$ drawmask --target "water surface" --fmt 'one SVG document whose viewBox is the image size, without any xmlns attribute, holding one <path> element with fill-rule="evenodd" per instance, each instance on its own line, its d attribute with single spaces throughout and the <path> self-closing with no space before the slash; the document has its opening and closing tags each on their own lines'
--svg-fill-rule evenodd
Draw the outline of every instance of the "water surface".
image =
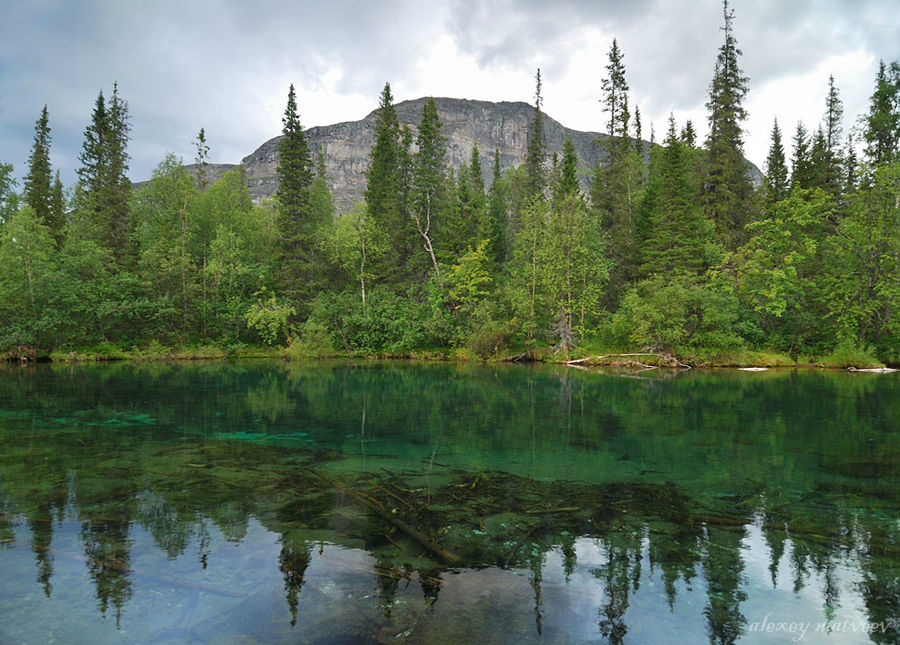
<svg viewBox="0 0 900 645">
<path fill-rule="evenodd" d="M 195 642 L 422 643 L 898 642 L 899 457 L 900 381 L 893 375 L 808 371 L 615 372 L 543 367 L 389 363 L 292 365 L 251 361 L 235 363 L 60 365 L 0 368 L 0 642 L 167 643 Z"/>
</svg>

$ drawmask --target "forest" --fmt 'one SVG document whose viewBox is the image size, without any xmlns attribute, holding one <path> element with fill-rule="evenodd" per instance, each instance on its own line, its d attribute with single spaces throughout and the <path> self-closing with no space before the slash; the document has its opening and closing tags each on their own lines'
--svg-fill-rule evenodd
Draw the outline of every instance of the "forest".
<svg viewBox="0 0 900 645">
<path fill-rule="evenodd" d="M 630 103 L 623 52 L 613 40 L 602 77 L 603 157 L 583 190 L 570 140 L 559 155 L 546 152 L 542 130 L 542 80 L 538 69 L 525 163 L 502 172 L 497 152 L 475 148 L 459 172 L 450 167 L 436 106 L 427 101 L 416 131 L 399 124 L 389 83 L 381 92 L 364 202 L 336 214 L 321 154 L 314 158 L 301 125 L 295 89 L 289 89 L 279 144 L 278 191 L 271 203 L 253 204 L 240 167 L 212 183 L 205 172 L 210 149 L 203 128 L 197 134 L 194 171 L 172 154 L 161 161 L 148 182 L 133 187 L 128 177 L 130 116 L 116 85 L 108 96 L 99 93 L 84 134 L 76 185 L 65 189 L 50 164 L 51 128 L 46 105 L 35 123 L 33 144 L 20 187 L 11 164 L 0 162 L 0 356 L 7 358 L 108 358 L 173 355 L 245 355 L 255 352 L 299 358 L 333 356 L 427 356 L 479 360 L 525 358 L 554 360 L 618 352 L 660 352 L 694 365 L 811 363 L 858 367 L 900 362 L 900 62 L 880 62 L 867 111 L 844 133 L 842 101 L 833 77 L 828 78 L 821 119 L 814 127 L 798 121 L 791 136 L 775 120 L 762 183 L 755 186 L 742 152 L 748 83 L 726 4 L 721 42 L 707 96 L 708 136 L 699 142 L 693 124 L 669 119 L 662 141 L 644 145 L 640 111 Z M 484 164 L 494 165 L 490 186 L 481 179 Z"/>
</svg>

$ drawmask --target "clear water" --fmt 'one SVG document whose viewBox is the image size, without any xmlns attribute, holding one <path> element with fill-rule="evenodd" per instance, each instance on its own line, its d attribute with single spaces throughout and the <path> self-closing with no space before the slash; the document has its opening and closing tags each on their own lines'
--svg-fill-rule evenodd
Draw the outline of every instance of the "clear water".
<svg viewBox="0 0 900 645">
<path fill-rule="evenodd" d="M 615 372 L 543 367 L 390 363 L 289 365 L 278 362 L 0 367 L 0 643 L 703 643 L 896 643 L 900 613 L 900 379 L 895 375 L 802 371 Z"/>
</svg>

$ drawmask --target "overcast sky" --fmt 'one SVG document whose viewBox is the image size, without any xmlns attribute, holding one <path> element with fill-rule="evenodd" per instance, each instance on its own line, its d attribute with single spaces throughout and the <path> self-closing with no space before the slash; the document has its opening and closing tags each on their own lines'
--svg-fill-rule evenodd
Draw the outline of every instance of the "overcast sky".
<svg viewBox="0 0 900 645">
<path fill-rule="evenodd" d="M 382 84 L 390 80 L 397 102 L 429 95 L 488 100 L 533 101 L 535 69 L 542 68 L 545 113 L 571 128 L 602 131 L 605 117 L 598 102 L 608 51 L 614 36 L 623 52 L 632 103 L 641 107 L 646 139 L 652 122 L 660 139 L 671 111 L 680 123 L 690 117 L 702 138 L 706 132 L 705 100 L 722 34 L 722 6 L 717 0 L 458 0 L 442 3 L 413 0 L 308 1 L 244 0 L 0 0 L 0 161 L 13 163 L 20 178 L 26 166 L 35 120 L 47 103 L 53 140 L 51 158 L 67 185 L 74 181 L 81 138 L 99 90 L 108 96 L 115 80 L 132 116 L 131 178 L 144 180 L 169 150 L 192 162 L 192 140 L 204 126 L 214 162 L 235 163 L 280 131 L 288 85 L 295 83 L 303 127 L 360 119 L 376 107 Z M 845 107 L 845 133 L 866 109 L 879 59 L 900 60 L 900 0 L 733 0 L 735 36 L 742 51 L 741 65 L 750 82 L 744 153 L 761 168 L 767 152 L 773 117 L 778 116 L 787 144 L 799 119 L 812 131 L 821 121 L 829 73 L 833 74 Z"/>
</svg>

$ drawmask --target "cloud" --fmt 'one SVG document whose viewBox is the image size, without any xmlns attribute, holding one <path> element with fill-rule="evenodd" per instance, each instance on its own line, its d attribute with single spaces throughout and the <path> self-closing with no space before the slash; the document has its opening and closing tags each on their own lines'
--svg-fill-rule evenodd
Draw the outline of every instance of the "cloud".
<svg viewBox="0 0 900 645">
<path fill-rule="evenodd" d="M 47 102 L 53 133 L 52 160 L 72 182 L 82 135 L 98 91 L 117 81 L 132 114 L 132 176 L 144 179 L 168 150 L 192 160 L 192 141 L 201 126 L 208 132 L 213 161 L 236 162 L 279 131 L 289 83 L 296 85 L 302 122 L 308 127 L 361 118 L 375 107 L 383 82 L 390 81 L 398 99 L 437 95 L 496 100 L 532 100 L 534 68 L 542 68 L 546 112 L 569 126 L 599 131 L 605 119 L 598 104 L 607 51 L 614 36 L 623 52 L 632 99 L 643 111 L 646 133 L 652 120 L 660 131 L 670 111 L 681 121 L 691 117 L 703 136 L 707 90 L 721 38 L 722 8 L 718 1 L 618 0 L 455 0 L 442 5 L 408 0 L 305 2 L 210 0 L 152 2 L 36 0 L 5 6 L 0 36 L 0 155 L 21 173 L 29 151 L 33 123 Z M 772 115 L 784 113 L 786 127 L 797 106 L 823 105 L 827 73 L 834 73 L 845 102 L 847 123 L 865 106 L 878 58 L 900 60 L 900 14 L 890 0 L 734 0 L 736 38 L 744 53 L 740 63 L 750 79 L 748 155 L 761 163 Z M 818 108 L 803 118 L 814 127 L 821 115 Z"/>
</svg>

